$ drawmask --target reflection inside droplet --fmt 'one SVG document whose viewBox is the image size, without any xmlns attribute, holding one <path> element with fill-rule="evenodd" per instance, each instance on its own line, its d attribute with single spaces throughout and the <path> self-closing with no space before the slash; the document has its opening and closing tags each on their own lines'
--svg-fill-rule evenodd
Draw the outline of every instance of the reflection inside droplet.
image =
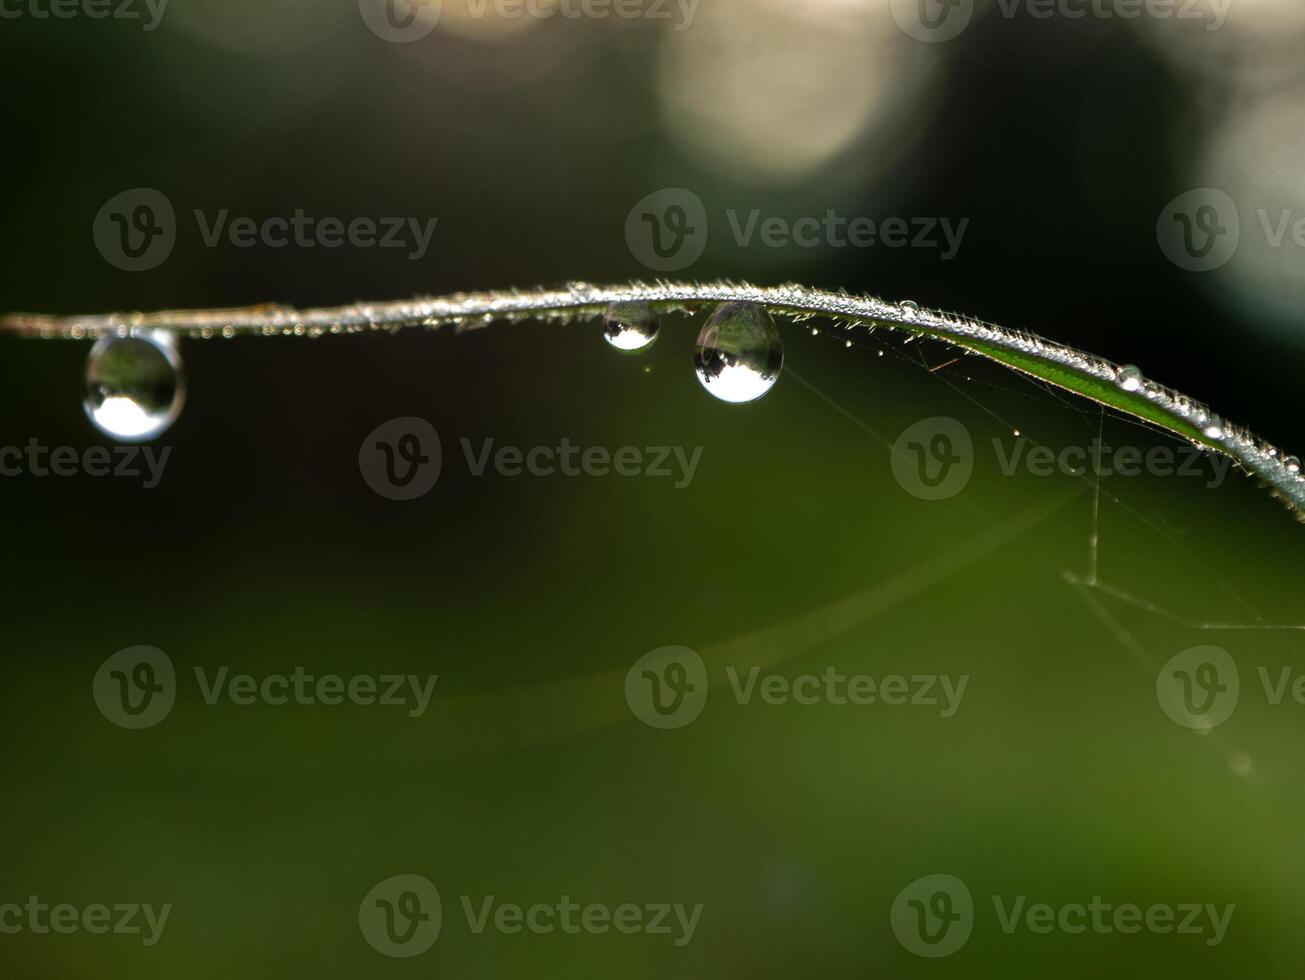
<svg viewBox="0 0 1305 980">
<path fill-rule="evenodd" d="M 772 388 L 778 378 L 783 365 L 783 348 L 777 327 L 770 313 L 761 305 L 746 303 L 726 303 L 719 306 L 705 323 L 698 338 L 695 353 L 696 372 L 701 383 L 712 395 L 726 402 L 741 403 L 756 400 Z"/>
<path fill-rule="evenodd" d="M 185 395 L 181 363 L 174 337 L 163 331 L 138 331 L 125 336 L 105 336 L 95 343 L 88 358 L 85 378 L 86 388 L 84 406 L 87 416 L 101 432 L 118 441 L 146 441 L 157 437 L 167 430 L 180 414 Z"/>
<path fill-rule="evenodd" d="M 1138 391 L 1143 387 L 1144 377 L 1140 369 L 1133 365 L 1124 365 L 1117 372 L 1116 381 L 1121 390 L 1133 392 Z"/>
<path fill-rule="evenodd" d="M 660 322 L 647 303 L 610 304 L 604 315 L 604 338 L 611 347 L 626 353 L 636 353 L 649 349 L 658 336 Z"/>
</svg>

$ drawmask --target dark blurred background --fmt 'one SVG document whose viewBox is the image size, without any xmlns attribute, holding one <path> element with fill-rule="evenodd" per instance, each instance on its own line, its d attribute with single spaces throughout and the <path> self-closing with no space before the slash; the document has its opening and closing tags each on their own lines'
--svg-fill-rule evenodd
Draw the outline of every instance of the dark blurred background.
<svg viewBox="0 0 1305 980">
<path fill-rule="evenodd" d="M 764 400 L 741 408 L 713 401 L 692 376 L 692 319 L 668 316 L 652 351 L 632 359 L 605 348 L 597 324 L 504 324 L 475 332 L 183 341 L 189 394 L 159 486 L 112 478 L 5 477 L 6 562 L 0 901 L 173 903 L 157 946 L 121 936 L 0 934 L 0 961 L 16 976 L 631 976 L 1099 975 L 1127 964 L 1156 974 L 1297 976 L 1295 911 L 1304 897 L 1299 703 L 1269 704 L 1256 671 L 1299 663 L 1299 631 L 1201 627 L 1304 622 L 1293 517 L 1247 480 L 1107 480 L 1095 519 L 1090 480 L 1004 476 L 988 443 L 1019 432 L 1055 449 L 1103 435 L 1147 448 L 1170 440 L 971 358 L 952 366 L 946 349 L 878 334 L 853 343 L 785 323 L 786 373 Z M 281 303 L 310 306 L 504 287 L 646 279 L 793 281 L 960 311 L 1133 363 L 1287 448 L 1305 447 L 1297 385 L 1305 349 L 1305 79 L 1299 77 L 1305 9 L 1292 0 L 1133 4 L 741 0 L 634 6 L 602 19 L 580 3 L 377 5 L 368 0 L 182 0 L 106 18 L 29 0 L 3 7 L 5 217 L 0 309 L 68 313 Z M 82 414 L 84 342 L 0 338 L 0 445 L 109 446 Z M 736 705 L 723 669 L 755 661 L 779 672 L 970 673 L 966 706 L 951 720 L 912 709 Z M 473 935 L 461 917 L 462 893 L 510 901 L 703 902 L 702 925 L 683 949 L 651 936 Z M 204 704 L 192 669 L 440 674 L 423 720 L 375 707 Z M 461 437 L 513 445 L 703 446 L 695 481 L 473 477 L 461 460 Z M 1052 901 L 1236 903 L 1225 942 L 1171 935 L 1001 933 L 991 894 Z M 428 247 L 207 245 L 203 223 L 294 215 L 436 222 Z M 699 650 L 713 678 L 703 720 L 670 733 L 640 725 L 621 700 L 622 677 L 638 656 L 670 643 Z M 1155 674 L 1175 653 L 1220 643 L 1241 666 L 1242 702 L 1235 717 L 1203 737 L 1174 724 L 1156 703 Z M 444 934 L 421 958 L 385 959 L 360 936 L 357 905 L 377 882 L 399 873 L 424 874 L 443 894 Z M 888 925 L 893 898 L 912 880 L 938 871 L 965 879 L 976 899 L 974 938 L 956 955 L 932 961 L 903 948 Z M 359 477 L 358 450 L 368 432 L 399 415 L 427 418 L 441 434 L 446 462 L 436 489 L 411 503 L 382 499 Z M 921 501 L 894 482 L 886 445 L 915 420 L 955 416 L 978 447 L 971 486 L 949 501 Z M 89 693 L 101 662 L 136 643 L 162 648 L 177 667 L 177 706 L 157 728 L 130 732 L 106 721 Z M 127 272 L 94 239 L 97 214 L 138 187 L 161 191 L 175 212 L 175 243 L 151 268 Z M 828 211 L 933 230 L 918 246 L 742 243 L 732 224 L 823 217 Z M 699 258 L 659 269 L 626 227 L 635 205 L 666 188 L 701 199 L 708 228 Z M 1139 602 L 1074 589 L 1096 538 L 1101 575 Z M 829 634 L 821 611 L 846 600 L 858 611 Z M 1210 242 L 1174 238 L 1185 220 Z M 940 223 L 964 232 L 948 250 Z"/>
</svg>

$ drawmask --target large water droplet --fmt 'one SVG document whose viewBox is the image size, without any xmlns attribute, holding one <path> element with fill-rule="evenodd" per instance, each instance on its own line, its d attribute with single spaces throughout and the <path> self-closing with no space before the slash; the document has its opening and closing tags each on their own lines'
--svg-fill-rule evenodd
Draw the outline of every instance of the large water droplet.
<svg viewBox="0 0 1305 980">
<path fill-rule="evenodd" d="M 134 331 L 126 336 L 103 336 L 95 343 L 89 355 L 85 375 L 86 391 L 84 405 L 87 416 L 100 431 L 113 439 L 130 442 L 151 440 L 165 432 L 179 416 L 186 395 L 181 362 L 174 337 L 165 331 Z"/>
<path fill-rule="evenodd" d="M 696 372 L 701 383 L 713 396 L 730 403 L 745 403 L 759 398 L 773 387 L 782 369 L 783 349 L 778 329 L 770 313 L 761 305 L 736 302 L 720 304 L 706 322 L 699 335 L 695 350 Z"/>
<path fill-rule="evenodd" d="M 1210 414 L 1202 424 L 1201 432 L 1207 437 L 1213 439 L 1221 439 L 1224 435 L 1224 426 L 1222 418 L 1216 414 Z"/>
<path fill-rule="evenodd" d="M 1122 390 L 1131 392 L 1140 391 L 1144 383 L 1144 377 L 1140 369 L 1134 365 L 1124 365 L 1117 371 L 1116 382 Z"/>
<path fill-rule="evenodd" d="M 646 303 L 611 304 L 604 313 L 604 338 L 610 346 L 625 353 L 637 353 L 648 349 L 657 338 L 660 324 L 659 319 L 652 313 L 650 305 Z"/>
<path fill-rule="evenodd" d="M 1297 475 L 1301 474 L 1301 462 L 1299 458 L 1295 456 L 1287 456 L 1281 461 L 1288 474 Z"/>
</svg>

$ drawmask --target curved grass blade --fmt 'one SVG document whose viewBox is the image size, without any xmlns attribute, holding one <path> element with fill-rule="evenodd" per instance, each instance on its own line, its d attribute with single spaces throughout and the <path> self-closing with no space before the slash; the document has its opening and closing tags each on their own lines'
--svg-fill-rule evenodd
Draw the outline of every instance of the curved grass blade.
<svg viewBox="0 0 1305 980">
<path fill-rule="evenodd" d="M 1120 365 L 1028 332 L 1012 330 L 960 315 L 792 284 L 770 287 L 725 282 L 694 284 L 661 282 L 605 286 L 576 282 L 557 289 L 494 291 L 300 310 L 276 304 L 233 309 L 187 310 L 60 317 L 34 314 L 13 314 L 0 318 L 0 331 L 45 338 L 90 338 L 137 329 L 161 329 L 200 337 L 285 334 L 315 336 L 417 326 L 471 328 L 500 320 L 597 318 L 612 303 L 648 303 L 655 312 L 691 312 L 723 302 L 752 302 L 796 320 L 825 316 L 850 330 L 886 327 L 923 335 L 978 354 L 1107 407 L 1145 421 L 1199 445 L 1231 457 L 1243 470 L 1260 480 L 1300 518 L 1305 519 L 1305 480 L 1299 462 L 1242 427 L 1227 423 L 1203 403 L 1149 380 L 1125 383 Z"/>
</svg>

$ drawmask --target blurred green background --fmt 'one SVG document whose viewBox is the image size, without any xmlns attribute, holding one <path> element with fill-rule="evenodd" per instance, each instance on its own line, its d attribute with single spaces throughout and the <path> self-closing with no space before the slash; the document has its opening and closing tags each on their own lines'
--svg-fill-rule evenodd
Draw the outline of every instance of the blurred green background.
<svg viewBox="0 0 1305 980">
<path fill-rule="evenodd" d="M 1197 627 L 1304 623 L 1296 521 L 1246 478 L 1107 477 L 1095 520 L 1091 479 L 1004 472 L 992 442 L 1153 447 L 1173 440 L 974 359 L 879 332 L 848 347 L 825 324 L 784 325 L 785 375 L 760 402 L 727 406 L 705 393 L 691 370 L 695 320 L 668 316 L 652 350 L 631 358 L 607 348 L 597 323 L 339 337 L 184 341 L 189 397 L 158 487 L 123 478 L 6 476 L 6 651 L 0 676 L 0 902 L 171 904 L 163 936 L 0 933 L 0 966 L 19 977 L 336 976 L 660 977 L 902 976 L 1299 975 L 1295 913 L 1305 896 L 1300 703 L 1266 697 L 1259 674 L 1299 669 L 1299 631 Z M 960 310 L 1132 362 L 1289 448 L 1305 446 L 1296 396 L 1301 357 L 1300 249 L 1267 246 L 1261 222 L 1299 208 L 1304 99 L 1295 58 L 1304 18 L 1288 3 L 1242 0 L 1215 31 L 1177 18 L 1038 17 L 981 2 L 960 35 L 935 45 L 912 38 L 883 0 L 706 0 L 689 21 L 481 16 L 448 0 L 431 32 L 403 45 L 378 38 L 355 2 L 170 2 L 155 31 L 120 19 L 5 19 L 5 263 L 0 308 L 68 312 L 279 302 L 313 305 L 483 288 L 654 277 L 624 239 L 630 208 L 661 187 L 690 188 L 712 216 L 705 254 L 673 277 L 793 280 Z M 86 343 L 0 339 L 5 385 L 0 446 L 107 446 L 80 410 Z M 430 250 L 205 246 L 192 210 L 264 219 L 301 209 L 316 217 L 437 217 Z M 430 708 L 206 703 L 193 672 L 439 675 Z M 738 704 L 726 669 L 783 674 L 969 675 L 963 702 L 951 718 L 926 705 Z M 512 903 L 702 903 L 694 936 L 474 933 L 462 896 Z M 694 479 L 471 475 L 459 443 L 703 448 Z M 970 219 L 960 250 L 739 245 L 724 213 Z M 1002 931 L 991 896 L 1034 903 L 1235 904 L 1227 936 Z M 399 415 L 427 418 L 441 434 L 444 467 L 433 491 L 410 503 L 378 497 L 358 471 L 364 436 Z M 176 249 L 154 270 L 121 272 L 96 251 L 91 225 L 106 200 L 131 187 L 159 188 L 177 210 Z M 1198 274 L 1174 266 L 1156 240 L 1157 216 L 1182 191 L 1221 187 L 1241 211 L 1241 244 L 1227 265 Z M 626 705 L 625 674 L 643 654 L 673 644 L 701 653 L 712 685 L 700 718 L 673 731 L 643 725 Z M 1176 725 L 1157 698 L 1156 675 L 1179 652 L 1204 643 L 1226 648 L 1241 674 L 1237 710 L 1206 735 Z M 165 650 L 177 670 L 176 705 L 157 726 L 127 731 L 98 711 L 91 686 L 108 656 L 139 643 Z M 942 959 L 918 957 L 894 936 L 889 910 L 910 882 L 940 872 L 965 881 L 976 905 L 970 941 Z M 396 874 L 425 875 L 444 900 L 439 941 L 411 960 L 381 956 L 359 928 L 359 903 Z M 888 446 L 912 423 L 954 417 L 974 439 L 973 477 L 955 497 L 921 501 L 894 478 Z M 1086 574 L 1095 533 L 1100 579 L 1135 602 L 1066 581 Z"/>
</svg>

